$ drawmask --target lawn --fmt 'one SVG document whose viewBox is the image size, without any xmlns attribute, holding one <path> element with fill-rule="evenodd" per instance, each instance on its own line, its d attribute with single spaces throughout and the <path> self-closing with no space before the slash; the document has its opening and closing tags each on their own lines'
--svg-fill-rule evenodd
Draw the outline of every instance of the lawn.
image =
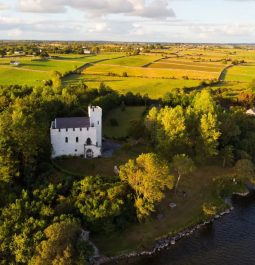
<svg viewBox="0 0 255 265">
<path fill-rule="evenodd" d="M 128 130 L 130 126 L 130 121 L 135 120 L 140 120 L 145 110 L 145 107 L 138 106 L 136 107 L 127 107 L 123 110 L 120 108 L 114 109 L 108 113 L 107 113 L 106 117 L 103 118 L 103 135 L 108 138 L 120 138 L 127 137 L 128 135 Z M 118 126 L 112 126 L 111 124 L 111 120 L 113 119 L 117 122 Z"/>
<path fill-rule="evenodd" d="M 227 173 L 229 170 L 214 166 L 209 166 L 207 167 L 200 168 L 191 175 L 181 179 L 177 194 L 173 192 L 168 192 L 164 201 L 158 205 L 157 214 L 155 214 L 144 222 L 140 224 L 134 224 L 128 227 L 125 231 L 112 233 L 110 236 L 98 235 L 92 238 L 94 243 L 98 246 L 102 254 L 107 255 L 117 255 L 126 253 L 133 250 L 141 250 L 150 247 L 155 240 L 172 233 L 175 233 L 190 225 L 195 224 L 201 217 L 203 203 L 208 202 L 215 201 L 215 196 L 213 192 L 214 186 L 212 179 L 216 176 L 221 176 Z M 168 206 L 171 201 L 177 204 L 177 208 L 171 209 Z M 184 198 L 182 191 L 186 192 L 187 196 Z"/>
<path fill-rule="evenodd" d="M 119 150 L 115 151 L 114 156 L 107 158 L 101 158 L 87 159 L 76 157 L 77 158 L 55 159 L 54 163 L 63 170 L 72 173 L 75 175 L 88 176 L 92 176 L 99 175 L 108 178 L 112 178 L 114 175 L 114 166 L 119 166 L 126 163 L 130 159 L 134 158 L 144 152 L 149 152 L 149 149 L 147 147 L 140 145 L 130 148 L 123 147 Z M 100 166 L 97 165 L 100 164 Z"/>
<path fill-rule="evenodd" d="M 122 77 L 115 77 L 99 75 L 90 75 L 84 74 L 86 75 L 72 75 L 66 78 L 64 82 L 64 85 L 74 84 L 79 82 L 83 80 L 89 88 L 99 88 L 100 82 L 104 82 L 104 83 L 120 93 L 124 94 L 128 92 L 136 93 L 140 93 L 142 95 L 148 94 L 149 97 L 153 99 L 161 98 L 162 97 L 173 88 L 194 87 L 198 86 L 201 81 L 197 80 L 172 79 L 148 78 L 130 77 L 126 78 Z"/>
<path fill-rule="evenodd" d="M 117 255 L 135 250 L 141 250 L 145 248 L 149 248 L 155 240 L 172 233 L 175 233 L 190 225 L 196 224 L 201 217 L 203 203 L 215 201 L 213 178 L 217 176 L 223 176 L 231 172 L 231 169 L 226 169 L 216 166 L 207 166 L 195 170 L 192 174 L 181 179 L 177 193 L 167 191 L 165 199 L 157 206 L 157 212 L 141 224 L 138 223 L 130 225 L 128 228 L 121 232 L 114 232 L 109 235 L 100 235 L 92 236 L 92 240 L 99 248 L 100 252 L 104 255 Z M 131 148 L 122 148 L 115 153 L 112 158 L 102 158 L 90 160 L 80 159 L 82 158 L 64 159 L 62 160 L 58 159 L 54 161 L 62 169 L 81 174 L 82 176 L 98 174 L 110 179 L 114 176 L 113 169 L 116 164 L 118 166 L 125 163 L 130 159 L 137 157 L 140 153 L 151 152 L 144 146 L 138 145 Z M 177 207 L 171 210 L 168 206 L 170 202 L 176 203 Z M 185 198 L 182 191 L 185 191 L 187 195 Z"/>
</svg>

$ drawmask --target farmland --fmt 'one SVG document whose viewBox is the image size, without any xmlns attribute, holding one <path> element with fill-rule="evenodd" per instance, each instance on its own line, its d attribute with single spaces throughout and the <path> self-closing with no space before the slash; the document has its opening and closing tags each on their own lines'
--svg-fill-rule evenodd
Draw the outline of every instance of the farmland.
<svg viewBox="0 0 255 265">
<path fill-rule="evenodd" d="M 231 68 L 227 71 L 226 80 L 226 81 L 245 82 L 251 82 L 254 78 L 255 80 L 255 64 L 253 64 L 249 63 L 251 64 L 247 64 L 236 66 Z"/>
<path fill-rule="evenodd" d="M 85 83 L 90 88 L 97 88 L 102 81 L 108 86 L 117 91 L 124 94 L 128 92 L 139 93 L 143 95 L 147 94 L 151 98 L 156 99 L 164 96 L 165 93 L 175 88 L 192 88 L 196 87 L 203 81 L 219 80 L 218 79 L 225 67 L 232 65 L 233 60 L 244 60 L 246 63 L 235 65 L 227 70 L 224 78 L 224 82 L 219 87 L 229 90 L 226 94 L 231 95 L 235 95 L 254 79 L 255 69 L 255 56 L 253 50 L 242 48 L 235 48 L 227 46 L 212 46 L 204 47 L 188 45 L 186 46 L 171 45 L 163 49 L 156 49 L 146 53 L 134 55 L 123 52 L 102 52 L 96 55 L 72 54 L 51 54 L 50 58 L 46 60 L 42 60 L 38 57 L 31 56 L 11 57 L 0 58 L 0 84 L 6 85 L 17 84 L 39 86 L 43 85 L 43 81 L 51 78 L 51 71 L 57 71 L 64 74 L 82 67 L 83 70 L 81 74 L 72 74 L 63 78 L 62 82 L 63 86 L 76 84 L 81 81 Z M 11 60 L 16 60 L 20 62 L 20 66 L 17 67 L 9 65 Z M 234 92 L 230 92 L 232 87 L 235 87 Z"/>
<path fill-rule="evenodd" d="M 164 94 L 174 88 L 192 87 L 196 87 L 200 84 L 200 80 L 191 80 L 175 79 L 153 78 L 125 77 L 97 75 L 87 74 L 82 75 L 73 75 L 64 79 L 64 85 L 73 84 L 79 83 L 80 81 L 84 81 L 89 88 L 98 88 L 101 82 L 103 82 L 108 86 L 117 91 L 123 94 L 132 91 L 134 94 L 139 93 L 142 95 L 148 94 L 151 98 L 156 99 L 164 96 Z"/>
</svg>

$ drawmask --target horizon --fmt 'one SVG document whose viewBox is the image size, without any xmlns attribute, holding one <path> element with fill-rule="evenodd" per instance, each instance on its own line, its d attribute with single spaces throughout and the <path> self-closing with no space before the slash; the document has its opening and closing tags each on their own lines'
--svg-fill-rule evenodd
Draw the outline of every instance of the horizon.
<svg viewBox="0 0 255 265">
<path fill-rule="evenodd" d="M 225 44 L 255 44 L 255 20 L 252 12 L 255 8 L 255 0 L 217 0 L 212 3 L 200 0 L 116 0 L 112 1 L 106 0 L 88 1 L 72 0 L 11 0 L 6 4 L 5 0 L 0 0 L 0 32 L 2 40 L 23 40 L 38 41 L 42 40 L 53 41 L 96 41 L 105 42 L 158 43 Z"/>
</svg>

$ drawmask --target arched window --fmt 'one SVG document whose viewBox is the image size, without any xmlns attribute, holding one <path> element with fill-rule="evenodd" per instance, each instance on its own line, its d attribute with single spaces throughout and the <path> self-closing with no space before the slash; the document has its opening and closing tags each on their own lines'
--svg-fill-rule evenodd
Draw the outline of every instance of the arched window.
<svg viewBox="0 0 255 265">
<path fill-rule="evenodd" d="M 68 143 L 68 137 L 65 137 L 65 142 Z"/>
<path fill-rule="evenodd" d="M 91 145 L 92 143 L 92 142 L 90 138 L 87 138 L 86 143 L 87 145 Z"/>
<path fill-rule="evenodd" d="M 80 142 L 79 141 L 79 137 L 76 137 L 76 143 Z"/>
</svg>

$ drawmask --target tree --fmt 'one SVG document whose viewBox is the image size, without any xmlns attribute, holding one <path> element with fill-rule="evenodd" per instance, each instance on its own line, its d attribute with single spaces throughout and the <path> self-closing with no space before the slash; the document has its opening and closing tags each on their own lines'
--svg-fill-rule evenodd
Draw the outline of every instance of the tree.
<svg viewBox="0 0 255 265">
<path fill-rule="evenodd" d="M 164 191 L 166 188 L 171 189 L 173 188 L 173 183 L 174 177 L 170 174 L 170 170 L 166 162 L 162 161 L 156 154 L 152 153 L 148 153 L 146 154 L 142 154 L 134 160 L 130 160 L 124 165 L 120 166 L 120 171 L 119 173 L 121 180 L 127 182 L 134 191 L 135 205 L 137 212 L 137 216 L 139 220 L 141 220 L 155 210 L 155 203 L 160 202 L 164 197 Z"/>
<path fill-rule="evenodd" d="M 125 196 L 126 185 L 122 183 L 105 183 L 101 177 L 97 176 L 89 176 L 78 182 L 75 182 L 72 191 L 73 197 L 75 201 L 75 206 L 79 209 L 80 213 L 84 215 L 84 217 L 88 223 L 94 224 L 102 220 L 110 219 L 110 218 L 118 216 L 121 212 L 125 203 L 126 194 Z"/>
<path fill-rule="evenodd" d="M 231 165 L 233 162 L 234 161 L 233 146 L 227 146 L 223 149 L 222 149 L 220 154 L 222 159 L 222 165 L 224 169 L 227 165 Z"/>
<path fill-rule="evenodd" d="M 217 120 L 217 116 L 210 113 L 206 114 L 203 114 L 201 119 L 200 122 L 200 130 L 201 136 L 204 146 L 204 151 L 206 156 L 210 157 L 218 154 L 218 150 L 217 149 L 218 145 L 218 141 L 221 134 L 218 128 Z"/>
<path fill-rule="evenodd" d="M 182 176 L 191 173 L 194 169 L 195 167 L 193 162 L 191 158 L 184 154 L 178 154 L 173 157 L 172 164 L 173 168 L 177 171 L 178 177 L 175 187 L 175 191 L 177 190 L 179 183 L 180 180 Z"/>
<path fill-rule="evenodd" d="M 255 167 L 251 160 L 246 159 L 242 159 L 237 161 L 234 168 L 236 173 L 237 173 L 237 176 L 241 178 L 249 178 L 254 177 L 255 169 Z"/>
<path fill-rule="evenodd" d="M 41 59 L 45 59 L 49 57 L 49 55 L 46 51 L 42 51 L 40 54 L 40 57 Z"/>
<path fill-rule="evenodd" d="M 194 99 L 193 104 L 194 110 L 196 113 L 205 114 L 211 113 L 215 113 L 216 107 L 215 103 L 209 91 L 207 90 L 203 90 L 199 93 L 197 93 Z"/>
<path fill-rule="evenodd" d="M 61 77 L 62 79 L 62 77 L 61 73 L 57 71 L 53 71 L 51 75 L 51 79 L 53 84 L 54 92 L 56 93 L 60 92 L 60 88 L 62 84 Z"/>
<path fill-rule="evenodd" d="M 36 253 L 31 262 L 31 264 L 36 265 L 68 265 L 75 264 L 75 260 L 77 259 L 77 252 L 76 245 L 79 240 L 79 238 L 81 231 L 78 224 L 72 221 L 66 220 L 67 221 L 62 221 L 58 223 L 55 223 L 47 227 L 44 231 L 44 233 L 47 239 L 42 241 L 36 248 Z M 86 264 L 86 260 L 84 260 L 84 264 Z"/>
</svg>

